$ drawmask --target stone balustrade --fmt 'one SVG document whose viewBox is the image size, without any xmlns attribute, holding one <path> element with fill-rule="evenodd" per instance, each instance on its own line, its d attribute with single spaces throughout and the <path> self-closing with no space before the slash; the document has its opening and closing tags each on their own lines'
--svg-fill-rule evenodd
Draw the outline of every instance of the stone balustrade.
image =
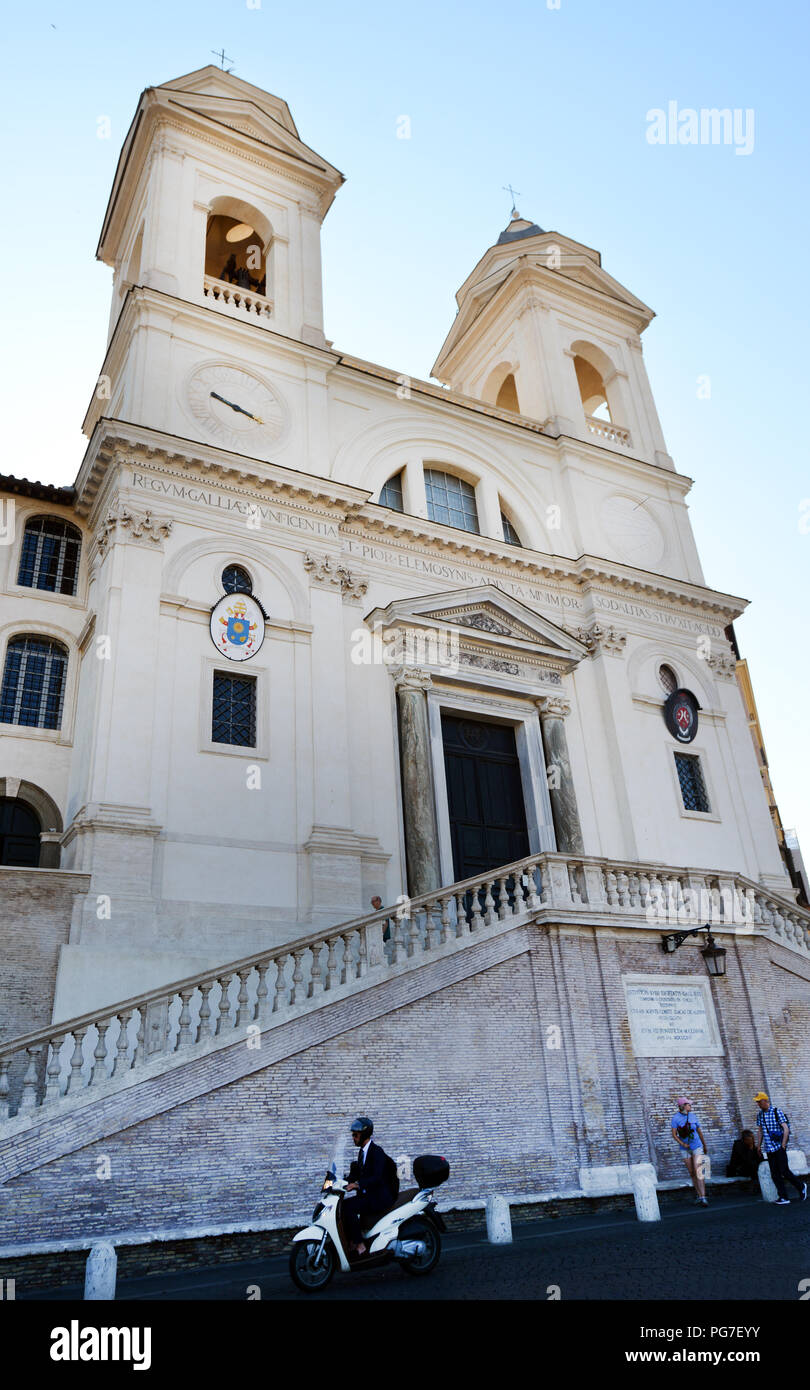
<svg viewBox="0 0 810 1390">
<path fill-rule="evenodd" d="M 237 314 L 270 321 L 273 316 L 273 302 L 264 296 L 210 276 L 204 275 L 203 294 L 210 301 L 214 301 L 218 306 Z"/>
<path fill-rule="evenodd" d="M 633 445 L 629 429 L 614 425 L 609 421 L 602 420 L 591 416 L 585 416 L 589 432 L 611 444 L 619 444 L 627 449 Z"/>
<path fill-rule="evenodd" d="M 258 1031 L 423 964 L 436 955 L 458 950 L 481 935 L 529 921 L 653 928 L 663 932 L 708 923 L 717 931 L 766 935 L 791 950 L 810 955 L 810 913 L 738 875 L 557 853 L 540 853 L 486 874 L 401 902 L 396 909 L 385 909 L 87 1014 L 0 1043 L 0 1121 L 41 1110 L 89 1088 L 101 1086 L 170 1053 L 182 1061 L 196 1049 L 216 1047 L 254 1027 Z"/>
</svg>

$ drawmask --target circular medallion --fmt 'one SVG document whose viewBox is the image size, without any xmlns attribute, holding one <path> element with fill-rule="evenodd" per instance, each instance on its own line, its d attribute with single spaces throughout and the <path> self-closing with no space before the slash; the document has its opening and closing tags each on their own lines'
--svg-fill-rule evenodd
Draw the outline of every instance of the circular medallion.
<svg viewBox="0 0 810 1390">
<path fill-rule="evenodd" d="M 645 569 L 653 569 L 663 557 L 665 548 L 664 536 L 657 522 L 643 504 L 625 496 L 612 496 L 602 504 L 601 513 L 602 522 L 617 557 L 632 565 Z"/>
<path fill-rule="evenodd" d="M 216 649 L 230 661 L 243 662 L 256 655 L 262 645 L 265 634 L 265 615 L 258 601 L 247 592 L 237 591 L 224 595 L 212 608 L 210 620 L 210 633 Z"/>
<path fill-rule="evenodd" d="M 669 732 L 678 742 L 687 743 L 692 742 L 698 732 L 698 715 L 699 705 L 694 695 L 689 691 L 681 688 L 671 692 L 663 707 L 664 718 Z"/>
<path fill-rule="evenodd" d="M 459 732 L 463 743 L 473 751 L 480 751 L 488 745 L 488 732 L 485 725 L 474 721 L 464 721 L 460 726 Z"/>
<path fill-rule="evenodd" d="M 208 363 L 198 366 L 192 373 L 186 388 L 186 403 L 195 419 L 216 443 L 239 452 L 263 451 L 278 441 L 286 430 L 287 412 L 279 396 L 264 380 L 250 371 L 224 363 Z"/>
</svg>

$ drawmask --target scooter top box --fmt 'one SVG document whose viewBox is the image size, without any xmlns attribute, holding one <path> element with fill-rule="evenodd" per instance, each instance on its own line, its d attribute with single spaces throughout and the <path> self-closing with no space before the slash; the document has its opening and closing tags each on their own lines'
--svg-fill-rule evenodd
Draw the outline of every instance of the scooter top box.
<svg viewBox="0 0 810 1390">
<path fill-rule="evenodd" d="M 413 1162 L 413 1172 L 420 1189 L 435 1187 L 447 1181 L 449 1177 L 450 1168 L 447 1160 L 443 1157 L 428 1154 L 416 1157 Z"/>
</svg>

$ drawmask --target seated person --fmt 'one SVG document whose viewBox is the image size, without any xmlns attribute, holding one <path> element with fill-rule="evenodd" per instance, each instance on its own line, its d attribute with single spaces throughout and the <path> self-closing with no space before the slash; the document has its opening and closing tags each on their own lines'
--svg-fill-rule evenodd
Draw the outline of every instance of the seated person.
<svg viewBox="0 0 810 1390">
<path fill-rule="evenodd" d="M 744 1177 L 749 1179 L 750 1190 L 758 1191 L 757 1169 L 763 1159 L 756 1146 L 755 1136 L 750 1129 L 744 1129 L 739 1138 L 734 1141 L 729 1162 L 726 1173 L 726 1177 Z"/>
<path fill-rule="evenodd" d="M 347 1194 L 342 1203 L 342 1222 L 348 1248 L 359 1255 L 365 1254 L 367 1249 L 362 1239 L 362 1227 L 370 1225 L 392 1205 L 397 1195 L 390 1174 L 392 1162 L 379 1145 L 371 1142 L 373 1122 L 364 1115 L 354 1121 L 351 1128 L 354 1143 L 359 1152 L 350 1166 Z"/>
</svg>

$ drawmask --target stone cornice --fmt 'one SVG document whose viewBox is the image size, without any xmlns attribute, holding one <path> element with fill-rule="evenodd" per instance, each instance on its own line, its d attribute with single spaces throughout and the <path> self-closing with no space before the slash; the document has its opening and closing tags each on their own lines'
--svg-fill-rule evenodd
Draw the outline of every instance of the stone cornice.
<svg viewBox="0 0 810 1390">
<path fill-rule="evenodd" d="M 110 465 L 122 463 L 138 466 L 177 464 L 183 469 L 196 469 L 210 481 L 216 477 L 228 485 L 247 487 L 254 493 L 268 492 L 288 499 L 303 498 L 322 502 L 331 514 L 346 517 L 359 510 L 369 496 L 369 491 L 213 446 L 130 423 L 104 417 L 95 428 L 77 480 L 77 511 L 84 516 L 90 514 L 103 479 Z"/>
</svg>

